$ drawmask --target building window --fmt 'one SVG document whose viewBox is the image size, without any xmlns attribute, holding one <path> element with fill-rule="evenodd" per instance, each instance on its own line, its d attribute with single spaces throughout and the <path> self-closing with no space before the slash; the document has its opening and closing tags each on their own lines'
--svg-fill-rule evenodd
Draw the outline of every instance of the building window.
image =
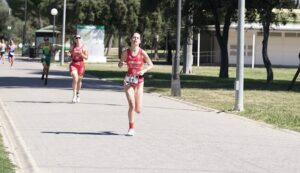
<svg viewBox="0 0 300 173">
<path fill-rule="evenodd" d="M 230 49 L 237 49 L 237 45 L 230 45 Z"/>
<path fill-rule="evenodd" d="M 237 55 L 237 51 L 235 51 L 231 50 L 230 52 L 230 56 L 236 56 Z"/>
<path fill-rule="evenodd" d="M 272 32 L 271 31 L 270 36 L 275 37 L 281 37 L 283 35 L 281 33 L 277 32 Z"/>
<path fill-rule="evenodd" d="M 244 49 L 244 56 L 252 56 L 253 51 L 252 53 L 252 51 L 253 45 L 248 45 L 246 46 L 245 44 Z M 236 56 L 237 54 L 237 45 L 230 45 L 229 48 L 230 48 L 229 52 L 230 56 Z"/>
<path fill-rule="evenodd" d="M 285 33 L 285 37 L 297 37 L 297 33 Z"/>
<path fill-rule="evenodd" d="M 257 32 L 257 36 L 263 36 L 263 32 Z"/>
</svg>

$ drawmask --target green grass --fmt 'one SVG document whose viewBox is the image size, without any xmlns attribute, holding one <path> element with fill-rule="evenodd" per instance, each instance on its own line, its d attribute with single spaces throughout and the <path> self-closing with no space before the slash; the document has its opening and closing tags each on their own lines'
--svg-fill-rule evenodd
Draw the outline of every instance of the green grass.
<svg viewBox="0 0 300 173">
<path fill-rule="evenodd" d="M 266 72 L 265 68 L 258 68 L 252 69 L 246 67 L 244 71 L 244 112 L 232 111 L 235 103 L 235 98 L 234 83 L 236 70 L 234 66 L 229 68 L 229 79 L 222 79 L 218 78 L 219 71 L 219 67 L 208 66 L 194 67 L 192 75 L 187 75 L 181 74 L 181 95 L 178 99 L 184 100 L 192 103 L 243 116 L 256 120 L 272 124 L 277 127 L 286 128 L 300 132 L 300 83 L 297 81 L 292 91 L 287 91 L 287 88 L 295 73 L 298 68 L 273 68 L 274 74 L 274 81 L 271 85 L 266 83 Z M 146 73 L 145 91 L 150 92 L 155 92 L 169 97 L 171 93 L 171 65 L 156 65 L 163 64 L 163 60 L 154 61 L 155 67 L 148 73 Z M 114 56 L 109 58 L 109 62 L 105 64 L 87 64 L 87 73 L 121 84 L 127 68 L 119 69 L 117 66 L 117 61 Z"/>
<path fill-rule="evenodd" d="M 1 137 L 0 135 L 0 173 L 14 173 L 15 171 L 15 167 L 8 158 L 8 153 L 6 152 L 4 147 L 3 144 Z"/>
</svg>

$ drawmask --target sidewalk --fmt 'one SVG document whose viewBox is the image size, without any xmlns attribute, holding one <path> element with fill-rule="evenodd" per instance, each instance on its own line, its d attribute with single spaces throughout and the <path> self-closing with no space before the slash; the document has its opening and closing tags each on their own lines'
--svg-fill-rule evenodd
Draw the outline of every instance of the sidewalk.
<svg viewBox="0 0 300 173">
<path fill-rule="evenodd" d="M 53 64 L 50 70 L 48 85 L 44 86 L 40 79 L 41 73 L 41 63 L 17 60 L 13 69 L 9 69 L 8 64 L 0 64 L 0 127 L 10 150 L 18 167 L 17 172 L 24 173 L 197 173 L 201 172 L 218 173 L 300 173 L 300 134 L 286 130 L 276 129 L 264 124 L 236 116 L 203 109 L 152 94 L 145 93 L 142 113 L 136 118 L 136 134 L 133 138 L 125 136 L 128 129 L 127 110 L 127 102 L 122 87 L 90 77 L 85 77 L 81 94 L 81 102 L 77 104 L 72 104 L 71 78 L 67 70 L 62 70 Z"/>
</svg>

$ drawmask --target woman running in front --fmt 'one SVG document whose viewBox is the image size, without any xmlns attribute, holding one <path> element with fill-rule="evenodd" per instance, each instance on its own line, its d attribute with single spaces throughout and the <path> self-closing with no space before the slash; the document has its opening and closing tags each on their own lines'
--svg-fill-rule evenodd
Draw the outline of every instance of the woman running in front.
<svg viewBox="0 0 300 173">
<path fill-rule="evenodd" d="M 127 99 L 129 105 L 128 114 L 129 124 L 129 128 L 127 136 L 134 136 L 135 133 L 134 128 L 134 118 L 135 114 L 142 112 L 141 111 L 143 91 L 144 83 L 144 79 L 143 75 L 149 70 L 153 67 L 153 64 L 147 53 L 142 49 L 139 46 L 141 42 L 139 33 L 135 32 L 131 37 L 130 41 L 131 43 L 131 47 L 122 53 L 120 61 L 118 65 L 120 69 L 124 64 L 128 64 L 127 65 L 128 70 L 124 80 L 124 89 Z M 147 68 L 144 68 L 144 61 L 148 64 Z"/>
<path fill-rule="evenodd" d="M 71 75 L 73 79 L 72 85 L 73 91 L 73 97 L 72 101 L 73 103 L 80 102 L 80 99 L 79 92 L 81 88 L 82 81 L 85 70 L 85 66 L 84 61 L 88 59 L 88 52 L 86 48 L 82 43 L 80 35 L 76 35 L 75 37 L 75 41 L 71 49 L 70 50 L 72 61 L 69 66 L 69 68 Z"/>
<path fill-rule="evenodd" d="M 14 44 L 13 40 L 10 40 L 8 46 L 7 45 L 8 53 L 8 60 L 10 64 L 10 68 L 13 68 L 14 61 L 14 57 L 16 45 Z"/>
</svg>

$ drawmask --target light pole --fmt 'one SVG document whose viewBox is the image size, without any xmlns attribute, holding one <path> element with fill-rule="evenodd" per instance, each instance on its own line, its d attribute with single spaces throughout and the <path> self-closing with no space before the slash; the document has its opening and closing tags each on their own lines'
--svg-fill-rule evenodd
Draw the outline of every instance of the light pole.
<svg viewBox="0 0 300 173">
<path fill-rule="evenodd" d="M 63 11 L 63 23 L 62 38 L 62 44 L 61 61 L 60 65 L 63 65 L 64 63 L 64 53 L 65 49 L 64 51 L 65 47 L 65 28 L 66 12 L 66 0 L 64 0 Z"/>
<path fill-rule="evenodd" d="M 238 20 L 238 41 L 237 39 L 238 45 L 237 65 L 236 71 L 235 90 L 235 105 L 234 109 L 238 111 L 243 111 L 244 109 L 244 28 L 245 4 L 245 0 L 239 0 Z"/>
<path fill-rule="evenodd" d="M 53 53 L 54 51 L 54 58 L 55 56 L 55 49 L 56 51 L 55 47 L 56 41 L 55 26 L 55 17 L 58 13 L 57 9 L 56 8 L 52 8 L 51 10 L 51 14 L 53 17 L 53 34 L 52 39 L 53 37 L 52 41 L 53 43 L 52 44 L 52 48 L 54 49 Z"/>
<path fill-rule="evenodd" d="M 181 96 L 181 89 L 179 72 L 180 58 L 180 38 L 181 20 L 181 0 L 177 0 L 177 23 L 176 34 L 177 36 L 176 41 L 177 39 L 176 48 L 176 54 L 174 59 L 173 57 L 172 66 L 172 72 L 171 89 L 171 95 L 174 96 Z"/>
<path fill-rule="evenodd" d="M 25 3 L 24 6 L 24 21 L 23 32 L 22 41 L 23 45 L 22 50 L 22 56 L 26 55 L 25 54 L 25 52 L 24 48 L 25 50 L 26 38 L 26 30 L 27 16 L 27 0 L 25 0 L 24 3 Z"/>
</svg>

